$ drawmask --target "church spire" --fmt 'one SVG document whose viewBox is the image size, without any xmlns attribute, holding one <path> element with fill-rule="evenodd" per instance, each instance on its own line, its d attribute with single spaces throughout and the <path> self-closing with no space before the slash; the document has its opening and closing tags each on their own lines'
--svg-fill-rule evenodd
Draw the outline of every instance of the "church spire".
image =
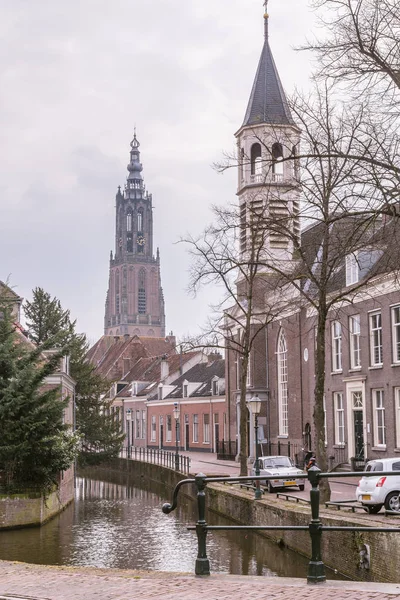
<svg viewBox="0 0 400 600">
<path fill-rule="evenodd" d="M 293 125 L 294 123 L 272 54 L 269 44 L 269 16 L 267 10 L 269 0 L 264 0 L 264 32 L 265 40 L 256 75 L 250 97 L 244 121 L 242 126 L 250 126 L 262 124 L 272 124 Z"/>
<path fill-rule="evenodd" d="M 269 22 L 268 5 L 269 0 L 265 0 L 264 3 L 265 10 L 264 11 L 264 34 L 265 40 L 267 40 L 269 35 L 268 26 Z"/>
</svg>

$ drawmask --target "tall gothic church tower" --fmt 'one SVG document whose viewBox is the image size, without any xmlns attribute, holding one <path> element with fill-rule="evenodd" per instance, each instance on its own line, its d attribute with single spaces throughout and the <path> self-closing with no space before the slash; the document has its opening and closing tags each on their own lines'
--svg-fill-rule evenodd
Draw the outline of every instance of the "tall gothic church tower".
<svg viewBox="0 0 400 600">
<path fill-rule="evenodd" d="M 272 54 L 269 42 L 269 16 L 267 12 L 268 0 L 266 0 L 264 16 L 264 43 L 243 124 L 236 134 L 238 149 L 238 193 L 241 215 L 241 234 L 240 245 L 242 253 L 249 252 L 249 247 L 253 242 L 251 224 L 261 214 L 266 223 L 271 223 L 271 228 L 263 233 L 264 256 L 266 263 L 273 261 L 279 262 L 279 268 L 291 267 L 294 247 L 293 241 L 299 234 L 299 208 L 300 196 L 296 161 L 283 159 L 297 154 L 300 135 L 300 131 L 293 120 Z"/>
<path fill-rule="evenodd" d="M 140 161 L 139 143 L 135 132 L 130 151 L 130 161 L 127 167 L 129 173 L 124 192 L 119 186 L 116 198 L 116 225 L 115 254 L 111 252 L 109 282 L 105 308 L 105 335 L 135 335 L 155 337 L 165 337 L 165 316 L 164 301 L 160 273 L 160 257 L 158 247 L 156 257 L 153 256 L 153 218 L 152 195 L 146 191 L 142 175 L 142 165 Z"/>
</svg>

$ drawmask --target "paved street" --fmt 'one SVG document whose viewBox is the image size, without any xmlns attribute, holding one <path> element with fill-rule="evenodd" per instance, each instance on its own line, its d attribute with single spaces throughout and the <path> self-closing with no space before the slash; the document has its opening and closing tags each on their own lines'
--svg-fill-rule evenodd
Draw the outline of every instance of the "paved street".
<svg viewBox="0 0 400 600">
<path fill-rule="evenodd" d="M 206 578 L 198 578 L 192 575 L 165 573 L 146 573 L 142 572 L 59 567 L 45 567 L 18 563 L 0 562 L 1 575 L 0 582 L 0 600 L 4 597 L 8 600 L 14 599 L 57 600 L 151 600 L 157 599 L 168 600 L 241 600 L 318 600 L 322 597 L 326 600 L 385 600 L 400 598 L 400 584 L 379 584 L 333 581 L 315 586 L 298 579 L 212 575 Z"/>
</svg>

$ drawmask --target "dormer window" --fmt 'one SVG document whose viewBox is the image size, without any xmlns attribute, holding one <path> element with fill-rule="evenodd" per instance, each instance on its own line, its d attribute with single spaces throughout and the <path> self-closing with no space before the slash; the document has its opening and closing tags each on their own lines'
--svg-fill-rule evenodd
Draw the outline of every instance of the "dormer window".
<svg viewBox="0 0 400 600">
<path fill-rule="evenodd" d="M 188 382 L 185 381 L 183 384 L 183 397 L 186 398 L 188 397 Z"/>
<path fill-rule="evenodd" d="M 346 261 L 346 286 L 348 286 L 358 282 L 359 280 L 359 274 L 358 253 L 354 252 L 346 256 L 345 263 Z"/>
<path fill-rule="evenodd" d="M 212 395 L 215 396 L 219 395 L 219 382 L 218 378 L 212 380 Z"/>
<path fill-rule="evenodd" d="M 161 384 L 158 389 L 158 400 L 162 400 L 163 398 L 163 387 Z"/>
</svg>

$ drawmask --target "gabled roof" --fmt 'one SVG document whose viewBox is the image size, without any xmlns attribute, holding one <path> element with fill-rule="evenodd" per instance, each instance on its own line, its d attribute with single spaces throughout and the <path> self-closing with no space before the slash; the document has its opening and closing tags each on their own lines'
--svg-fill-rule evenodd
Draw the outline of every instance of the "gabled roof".
<svg viewBox="0 0 400 600">
<path fill-rule="evenodd" d="M 263 123 L 270 124 L 295 125 L 287 101 L 272 54 L 269 44 L 268 37 L 266 37 L 260 59 L 249 101 L 242 127 L 263 124 Z"/>
<path fill-rule="evenodd" d="M 194 366 L 170 384 L 175 387 L 172 392 L 166 395 L 164 399 L 183 398 L 183 386 L 184 382 L 199 384 L 195 391 L 188 397 L 200 397 L 212 395 L 212 380 L 216 377 L 221 380 L 219 395 L 223 395 L 225 392 L 225 360 L 221 358 L 207 363 L 203 362 Z M 158 399 L 155 393 L 153 396 L 149 396 L 149 400 Z"/>
<path fill-rule="evenodd" d="M 132 366 L 141 358 L 150 358 L 154 359 L 177 354 L 175 345 L 165 338 L 152 338 L 135 336 L 126 338 L 124 337 L 102 336 L 94 346 L 87 352 L 87 357 L 90 362 L 95 365 L 100 374 L 111 379 L 118 379 L 125 378 L 123 359 L 129 359 Z"/>
</svg>

